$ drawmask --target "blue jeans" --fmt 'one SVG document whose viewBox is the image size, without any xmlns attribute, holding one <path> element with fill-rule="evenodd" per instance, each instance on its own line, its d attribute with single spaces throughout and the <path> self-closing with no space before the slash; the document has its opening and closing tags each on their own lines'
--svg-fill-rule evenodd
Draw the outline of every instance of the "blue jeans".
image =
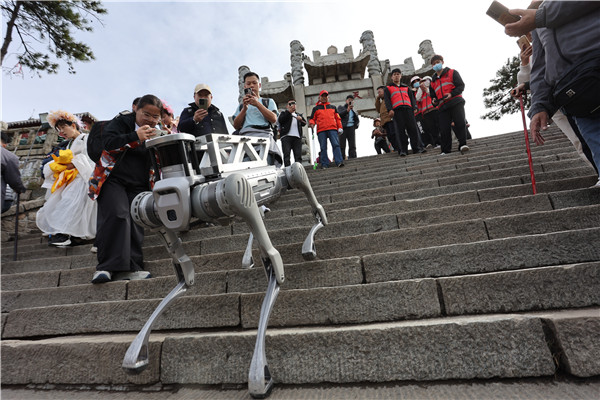
<svg viewBox="0 0 600 400">
<path fill-rule="evenodd" d="M 327 153 L 327 139 L 328 137 L 332 147 L 334 160 L 337 166 L 343 162 L 343 158 L 341 153 L 338 136 L 338 132 L 335 130 L 330 130 L 326 131 L 318 132 L 318 137 L 320 148 L 320 162 L 323 167 L 329 167 L 329 159 Z"/>
<path fill-rule="evenodd" d="M 595 117 L 574 117 L 581 134 L 585 140 L 592 154 L 593 159 L 596 167 L 600 169 L 600 115 Z"/>
</svg>

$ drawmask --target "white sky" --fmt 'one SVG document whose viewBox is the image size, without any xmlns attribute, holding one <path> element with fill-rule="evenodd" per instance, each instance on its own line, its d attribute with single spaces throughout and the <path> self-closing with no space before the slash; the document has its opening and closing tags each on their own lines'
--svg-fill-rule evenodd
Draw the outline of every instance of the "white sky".
<svg viewBox="0 0 600 400">
<path fill-rule="evenodd" d="M 66 65 L 62 63 L 58 74 L 38 76 L 26 71 L 24 77 L 2 73 L 2 98 L 0 119 L 7 122 L 24 120 L 50 110 L 63 109 L 76 113 L 88 111 L 99 119 L 109 119 L 119 112 L 130 107 L 133 98 L 150 93 L 167 101 L 177 116 L 193 98 L 193 88 L 198 83 L 207 83 L 213 90 L 213 102 L 226 115 L 232 115 L 237 107 L 238 89 L 238 66 L 245 65 L 271 81 L 281 80 L 290 69 L 290 41 L 299 39 L 310 59 L 315 49 L 326 55 L 328 46 L 335 45 L 341 53 L 345 46 L 352 45 L 355 58 L 363 47 L 358 40 L 365 29 L 373 31 L 380 61 L 388 58 L 392 65 L 403 63 L 405 58 L 412 57 L 417 70 L 424 62 L 417 52 L 419 43 L 426 38 L 432 41 L 435 52 L 444 56 L 445 65 L 459 71 L 465 83 L 466 114 L 474 138 L 523 129 L 520 113 L 505 117 L 498 121 L 480 120 L 485 111 L 482 99 L 483 89 L 489 86 L 497 71 L 507 60 L 519 52 L 516 39 L 504 35 L 503 27 L 485 14 L 491 1 L 370 1 L 248 2 L 139 2 L 103 2 L 109 13 L 102 18 L 104 26 L 95 23 L 94 34 L 80 33 L 76 37 L 92 47 L 96 61 L 75 64 L 76 74 L 68 74 Z M 357 148 L 359 156 L 375 154 L 370 136 L 372 121 L 365 118 L 360 129 Z M 16 61 L 9 53 L 18 51 L 19 42 L 13 41 L 2 69 L 12 67 Z M 526 8 L 530 0 L 501 0 L 509 8 Z M 4 38 L 6 21 L 1 22 Z"/>
</svg>

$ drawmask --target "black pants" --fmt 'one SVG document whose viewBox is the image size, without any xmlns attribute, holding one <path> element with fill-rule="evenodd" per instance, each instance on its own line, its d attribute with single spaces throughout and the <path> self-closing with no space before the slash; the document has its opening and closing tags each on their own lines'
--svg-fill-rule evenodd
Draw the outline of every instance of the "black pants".
<svg viewBox="0 0 600 400">
<path fill-rule="evenodd" d="M 384 128 L 387 133 L 387 138 L 390 143 L 395 151 L 400 152 L 400 144 L 398 143 L 398 139 L 396 133 L 395 123 L 392 121 L 390 121 L 384 124 Z"/>
<path fill-rule="evenodd" d="M 300 137 L 292 136 L 283 136 L 281 139 L 282 150 L 284 159 L 284 165 L 287 166 L 291 165 L 290 154 L 293 151 L 295 162 L 302 162 L 301 156 L 302 148 L 302 140 Z"/>
<path fill-rule="evenodd" d="M 464 103 L 459 103 L 451 107 L 440 111 L 439 112 L 439 119 L 441 135 L 441 152 L 446 153 L 450 153 L 452 149 L 452 130 L 454 131 L 459 143 L 459 150 L 462 145 L 466 145 L 466 124 L 464 107 Z M 450 126 L 454 121 L 454 127 Z"/>
<path fill-rule="evenodd" d="M 346 159 L 346 152 L 345 154 L 346 146 L 346 140 L 348 143 L 348 158 L 357 158 L 356 148 L 355 133 L 355 126 L 349 127 L 343 127 L 343 133 L 339 136 L 340 148 L 343 158 Z"/>
<path fill-rule="evenodd" d="M 410 144 L 414 154 L 423 149 L 419 144 L 419 136 L 415 118 L 412 108 L 406 107 L 398 107 L 394 109 L 394 115 L 393 119 L 395 124 L 397 139 L 401 150 L 398 152 L 408 153 L 408 139 L 410 140 Z M 408 138 L 407 137 L 406 133 L 408 134 Z"/>
<path fill-rule="evenodd" d="M 439 110 L 433 110 L 423 115 L 423 128 L 425 132 L 432 140 L 431 144 L 434 146 L 441 145 L 440 136 L 439 131 L 440 133 L 439 122 Z"/>
<path fill-rule="evenodd" d="M 376 138 L 374 144 L 375 149 L 377 153 L 378 154 L 382 154 L 382 151 L 386 153 L 390 152 L 387 142 L 384 138 Z"/>
<path fill-rule="evenodd" d="M 130 214 L 130 206 L 136 195 L 144 190 L 128 187 L 109 177 L 102 187 L 98 200 L 97 231 L 95 243 L 98 248 L 97 257 L 98 261 L 97 270 L 114 272 L 125 271 L 136 271 L 143 270 L 143 259 L 142 248 L 144 236 L 143 228 L 135 224 Z"/>
</svg>

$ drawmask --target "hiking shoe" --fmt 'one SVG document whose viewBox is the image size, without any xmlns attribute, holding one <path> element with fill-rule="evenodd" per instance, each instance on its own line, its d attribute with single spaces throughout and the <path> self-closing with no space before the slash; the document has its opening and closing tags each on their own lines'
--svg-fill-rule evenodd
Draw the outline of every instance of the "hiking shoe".
<svg viewBox="0 0 600 400">
<path fill-rule="evenodd" d="M 428 149 L 432 149 L 433 147 L 433 145 L 431 144 L 427 144 L 425 148 Z"/>
<path fill-rule="evenodd" d="M 90 249 L 91 254 L 92 253 L 96 253 L 98 252 L 98 248 L 96 246 L 92 246 Z"/>
<path fill-rule="evenodd" d="M 63 234 L 57 234 L 52 236 L 49 244 L 55 246 L 68 246 L 72 243 L 71 242 L 69 235 Z"/>
<path fill-rule="evenodd" d="M 93 276 L 91 283 L 95 284 L 108 282 L 112 280 L 112 276 L 111 272 L 107 271 L 96 271 Z"/>
<path fill-rule="evenodd" d="M 125 272 L 116 272 L 114 276 L 114 280 L 141 280 L 151 278 L 151 276 L 150 272 L 146 271 L 127 271 Z"/>
<path fill-rule="evenodd" d="M 401 157 L 405 157 L 408 155 L 404 152 L 400 152 L 399 155 Z"/>
<path fill-rule="evenodd" d="M 460 154 L 464 154 L 469 151 L 469 147 L 466 145 L 464 145 L 460 147 L 459 150 L 462 153 Z"/>
<path fill-rule="evenodd" d="M 345 166 L 345 164 L 343 162 L 339 164 L 338 163 L 337 167 L 341 167 L 340 168 Z"/>
</svg>

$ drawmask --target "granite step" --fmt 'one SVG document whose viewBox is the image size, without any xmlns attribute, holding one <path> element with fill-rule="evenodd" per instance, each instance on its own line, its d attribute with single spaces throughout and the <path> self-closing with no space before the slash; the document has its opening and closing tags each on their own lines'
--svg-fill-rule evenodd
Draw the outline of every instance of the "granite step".
<svg viewBox="0 0 600 400">
<path fill-rule="evenodd" d="M 580 310 L 566 310 L 542 313 L 496 314 L 438 318 L 340 326 L 302 327 L 270 329 L 267 334 L 267 354 L 271 371 L 279 384 L 416 381 L 538 377 L 555 375 L 557 368 L 566 368 L 573 376 L 584 377 L 598 375 L 600 371 L 600 352 L 597 342 L 600 325 L 599 307 Z M 221 384 L 242 384 L 246 381 L 256 334 L 254 330 L 239 331 L 154 333 L 149 342 L 150 365 L 141 375 L 126 375 L 120 367 L 123 355 L 134 335 L 130 334 L 117 334 L 58 337 L 33 341 L 2 340 L 2 367 L 3 385 L 48 384 L 72 385 L 109 383 L 113 385 L 188 384 L 210 385 Z M 89 365 L 103 366 L 90 374 Z"/>
</svg>

